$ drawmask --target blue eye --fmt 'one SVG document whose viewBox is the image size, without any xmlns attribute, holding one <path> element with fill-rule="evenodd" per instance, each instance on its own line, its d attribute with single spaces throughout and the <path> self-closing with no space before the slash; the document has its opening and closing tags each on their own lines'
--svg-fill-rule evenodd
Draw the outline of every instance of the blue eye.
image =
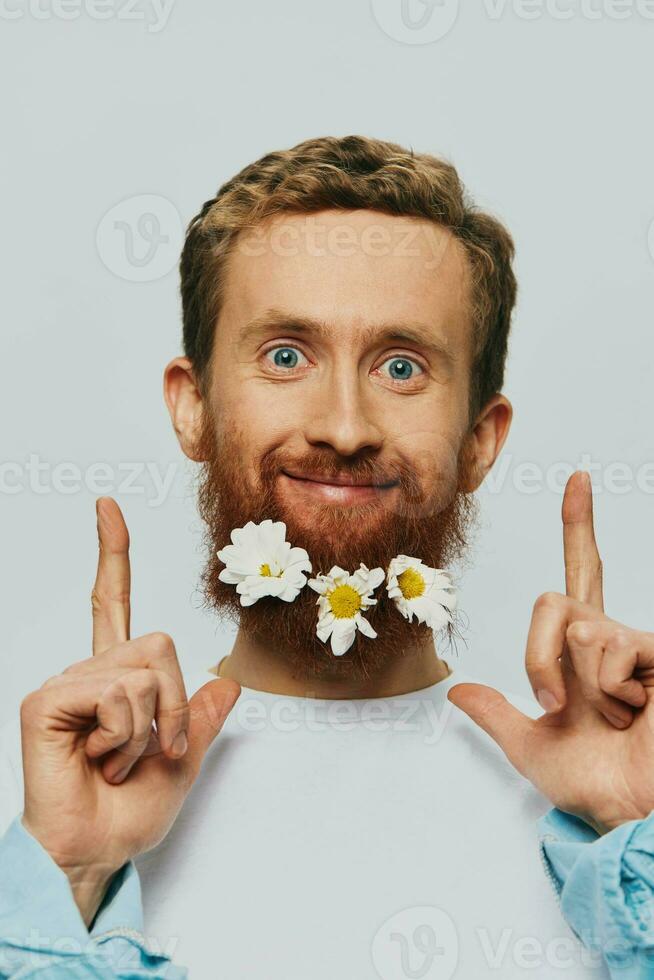
<svg viewBox="0 0 654 980">
<path fill-rule="evenodd" d="M 306 359 L 302 353 L 296 348 L 288 346 L 282 346 L 273 348 L 266 352 L 266 356 L 273 355 L 272 360 L 276 367 L 285 368 L 293 368 L 298 366 L 300 356 L 307 363 Z"/>
<path fill-rule="evenodd" d="M 387 364 L 390 365 L 389 370 L 390 377 L 396 380 L 407 380 L 413 377 L 415 373 L 420 374 L 423 370 L 415 361 L 402 357 L 394 357 L 383 363 L 382 368 Z"/>
</svg>

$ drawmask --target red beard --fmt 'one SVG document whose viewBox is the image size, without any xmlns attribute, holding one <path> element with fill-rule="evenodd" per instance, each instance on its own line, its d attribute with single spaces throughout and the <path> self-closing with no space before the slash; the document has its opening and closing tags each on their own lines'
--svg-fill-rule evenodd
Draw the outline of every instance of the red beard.
<svg viewBox="0 0 654 980">
<path fill-rule="evenodd" d="M 205 541 L 209 554 L 201 579 L 206 606 L 239 625 L 245 634 L 282 656 L 296 679 L 367 680 L 392 658 L 402 657 L 404 649 L 422 647 L 433 635 L 427 625 L 406 620 L 386 593 L 384 583 L 373 593 L 378 602 L 365 615 L 379 636 L 371 640 L 357 631 L 353 644 L 342 657 L 334 657 L 328 644 L 316 637 L 318 595 L 306 585 L 291 604 L 269 596 L 243 608 L 234 586 L 219 581 L 218 574 L 225 567 L 215 552 L 230 542 L 231 529 L 268 518 L 286 523 L 288 542 L 308 551 L 313 577 L 338 565 L 353 573 L 362 561 L 369 568 L 386 567 L 398 553 L 412 556 L 435 568 L 446 568 L 463 554 L 468 544 L 466 535 L 476 516 L 475 498 L 466 490 L 471 464 L 465 440 L 458 456 L 456 471 L 448 480 L 434 478 L 430 495 L 424 495 L 416 471 L 403 459 L 384 466 L 369 458 L 340 457 L 327 451 L 313 450 L 300 459 L 274 448 L 261 459 L 258 487 L 251 487 L 242 466 L 243 454 L 235 434 L 218 439 L 212 418 L 205 410 L 199 448 L 202 460 L 198 482 L 198 510 L 206 526 Z M 318 471 L 326 475 L 346 471 L 353 477 L 379 483 L 392 478 L 399 481 L 391 507 L 380 493 L 379 500 L 346 507 L 317 503 L 312 509 L 310 523 L 293 513 L 278 492 L 278 474 L 287 467 L 297 473 Z"/>
</svg>

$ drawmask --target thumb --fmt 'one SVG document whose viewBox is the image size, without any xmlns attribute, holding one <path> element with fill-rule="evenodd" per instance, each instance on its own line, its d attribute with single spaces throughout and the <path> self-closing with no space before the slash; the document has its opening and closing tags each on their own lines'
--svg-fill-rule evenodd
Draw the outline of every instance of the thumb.
<svg viewBox="0 0 654 980">
<path fill-rule="evenodd" d="M 499 745 L 511 763 L 521 774 L 526 776 L 527 756 L 527 735 L 533 723 L 531 719 L 516 708 L 498 691 L 485 685 L 473 683 L 459 683 L 451 687 L 447 693 L 448 700 L 463 711 Z"/>
<path fill-rule="evenodd" d="M 224 724 L 225 720 L 241 693 L 241 686 L 232 679 L 223 678 L 209 682 L 201 687 L 193 696 L 189 702 L 188 748 L 183 758 L 198 770 L 207 751 Z"/>
</svg>

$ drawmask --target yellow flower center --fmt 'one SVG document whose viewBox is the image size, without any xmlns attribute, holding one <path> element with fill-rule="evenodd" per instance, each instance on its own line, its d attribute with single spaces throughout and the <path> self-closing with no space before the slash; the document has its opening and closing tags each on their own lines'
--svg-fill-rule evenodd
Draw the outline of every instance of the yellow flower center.
<svg viewBox="0 0 654 980">
<path fill-rule="evenodd" d="M 352 618 L 355 614 L 362 606 L 361 596 L 357 590 L 348 584 L 343 584 L 336 587 L 327 597 L 333 613 L 336 618 Z"/>
<path fill-rule="evenodd" d="M 270 567 L 269 563 L 265 563 L 260 566 L 260 575 L 264 577 L 282 577 L 282 571 L 273 572 Z"/>
<path fill-rule="evenodd" d="M 398 584 L 405 599 L 411 599 L 416 598 L 424 593 L 426 584 L 422 575 L 414 567 L 409 567 L 398 576 Z"/>
</svg>

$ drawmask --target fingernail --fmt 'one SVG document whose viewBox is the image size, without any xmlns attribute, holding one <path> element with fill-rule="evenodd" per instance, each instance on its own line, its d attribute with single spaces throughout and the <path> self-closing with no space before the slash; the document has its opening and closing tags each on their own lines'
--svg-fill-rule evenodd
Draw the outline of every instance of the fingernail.
<svg viewBox="0 0 654 980">
<path fill-rule="evenodd" d="M 111 777 L 112 782 L 115 783 L 121 782 L 126 776 L 131 768 L 129 764 L 127 766 L 120 770 Z"/>
<path fill-rule="evenodd" d="M 547 712 L 553 712 L 558 710 L 561 706 L 559 702 L 551 692 L 545 689 L 541 689 L 537 691 L 537 699 L 543 709 Z"/>
<path fill-rule="evenodd" d="M 613 724 L 617 727 L 622 729 L 628 726 L 630 722 L 623 717 L 611 714 L 607 714 L 607 719 Z"/>
<path fill-rule="evenodd" d="M 174 755 L 181 756 L 185 753 L 188 747 L 188 740 L 185 731 L 180 731 L 173 741 L 171 748 Z"/>
</svg>

